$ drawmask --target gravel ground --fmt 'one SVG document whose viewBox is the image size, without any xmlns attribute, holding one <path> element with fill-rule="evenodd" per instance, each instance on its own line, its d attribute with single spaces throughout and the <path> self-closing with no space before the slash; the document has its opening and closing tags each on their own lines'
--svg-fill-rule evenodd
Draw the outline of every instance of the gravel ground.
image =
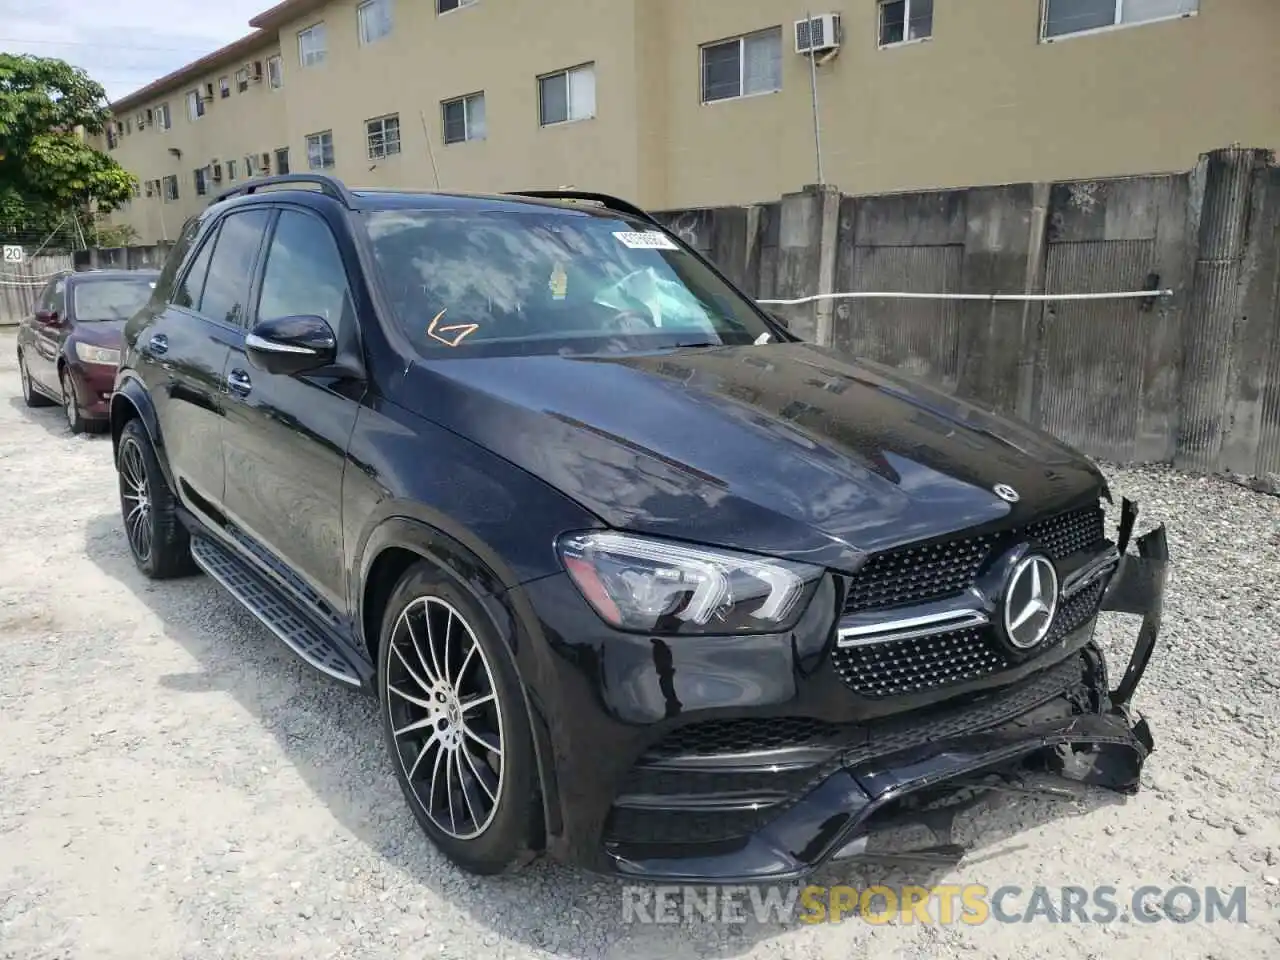
<svg viewBox="0 0 1280 960">
<path fill-rule="evenodd" d="M 121 530 L 108 440 L 68 436 L 57 409 L 29 411 L 21 403 L 11 334 L 0 335 L 0 527 L 7 536 L 0 576 L 0 958 L 411 957 L 805 958 L 1256 957 L 1280 955 L 1280 636 L 1280 500 L 1161 469 L 1112 469 L 1114 488 L 1141 501 L 1145 516 L 1169 522 L 1175 561 L 1162 641 L 1137 699 L 1158 740 L 1140 796 L 1123 803 L 1102 792 L 1074 801 L 1005 797 L 963 815 L 957 834 L 976 847 L 970 860 L 953 870 L 924 875 L 868 866 L 828 871 L 821 880 L 862 886 L 877 882 L 1116 886 L 1122 904 L 1138 885 L 1248 887 L 1247 922 L 1050 923 L 968 926 L 703 922 L 669 926 L 624 923 L 618 884 L 541 862 L 515 878 L 474 881 L 449 866 L 421 837 L 396 787 L 369 702 L 309 671 L 206 577 L 153 585 L 134 571 Z M 1133 640 L 1135 621 L 1117 618 L 1103 626 L 1114 670 Z"/>
</svg>

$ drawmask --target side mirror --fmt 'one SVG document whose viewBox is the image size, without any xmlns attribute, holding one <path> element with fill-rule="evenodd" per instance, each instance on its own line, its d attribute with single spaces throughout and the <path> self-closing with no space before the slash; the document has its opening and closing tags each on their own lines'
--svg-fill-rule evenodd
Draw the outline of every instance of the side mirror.
<svg viewBox="0 0 1280 960">
<path fill-rule="evenodd" d="M 332 329 L 324 318 L 317 316 L 293 316 L 263 321 L 257 324 L 247 335 L 245 340 L 246 352 L 254 365 L 270 373 L 292 375 L 320 368 L 333 363 L 336 357 L 336 338 Z"/>
<path fill-rule="evenodd" d="M 36 311 L 35 316 L 38 323 L 49 326 L 58 326 L 60 321 L 59 314 L 55 311 L 41 309 Z"/>
</svg>

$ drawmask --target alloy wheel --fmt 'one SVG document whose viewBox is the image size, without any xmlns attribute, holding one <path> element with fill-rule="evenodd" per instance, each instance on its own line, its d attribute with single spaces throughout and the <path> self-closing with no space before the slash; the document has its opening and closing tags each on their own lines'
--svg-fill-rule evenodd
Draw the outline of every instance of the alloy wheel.
<svg viewBox="0 0 1280 960">
<path fill-rule="evenodd" d="M 151 501 L 147 477 L 142 452 L 134 440 L 128 440 L 121 446 L 119 457 L 120 492 L 125 514 L 125 526 L 130 545 L 138 559 L 145 563 L 150 557 L 153 540 L 153 526 L 151 522 Z"/>
<path fill-rule="evenodd" d="M 74 389 L 65 370 L 60 377 L 63 396 L 63 406 L 69 428 L 74 432 L 78 423 L 78 412 Z"/>
<path fill-rule="evenodd" d="M 463 615 L 446 600 L 429 596 L 410 601 L 401 612 L 390 634 L 390 653 L 384 675 L 386 701 L 398 760 L 415 799 L 437 830 L 457 840 L 473 840 L 487 829 L 497 812 L 503 785 L 503 718 L 490 662 Z"/>
</svg>

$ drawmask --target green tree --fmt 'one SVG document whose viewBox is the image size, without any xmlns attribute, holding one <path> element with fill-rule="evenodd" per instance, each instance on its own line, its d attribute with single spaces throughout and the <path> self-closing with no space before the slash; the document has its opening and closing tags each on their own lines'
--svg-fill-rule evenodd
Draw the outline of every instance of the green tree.
<svg viewBox="0 0 1280 960">
<path fill-rule="evenodd" d="M 106 154 L 92 147 L 84 135 L 101 134 L 111 116 L 103 87 L 91 79 L 85 71 L 58 59 L 0 53 L 0 231 L 53 231 L 70 216 L 83 225 L 92 222 L 90 204 L 100 213 L 110 212 L 134 195 L 137 180 Z"/>
</svg>

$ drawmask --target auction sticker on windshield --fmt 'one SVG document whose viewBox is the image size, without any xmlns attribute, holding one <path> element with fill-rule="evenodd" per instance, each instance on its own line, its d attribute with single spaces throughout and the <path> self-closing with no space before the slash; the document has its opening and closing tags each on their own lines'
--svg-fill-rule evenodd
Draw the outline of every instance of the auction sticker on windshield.
<svg viewBox="0 0 1280 960">
<path fill-rule="evenodd" d="M 617 232 L 613 234 L 623 245 L 631 249 L 659 249 L 676 250 L 680 249 L 670 238 L 660 232 L 650 231 L 646 232 Z"/>
</svg>

